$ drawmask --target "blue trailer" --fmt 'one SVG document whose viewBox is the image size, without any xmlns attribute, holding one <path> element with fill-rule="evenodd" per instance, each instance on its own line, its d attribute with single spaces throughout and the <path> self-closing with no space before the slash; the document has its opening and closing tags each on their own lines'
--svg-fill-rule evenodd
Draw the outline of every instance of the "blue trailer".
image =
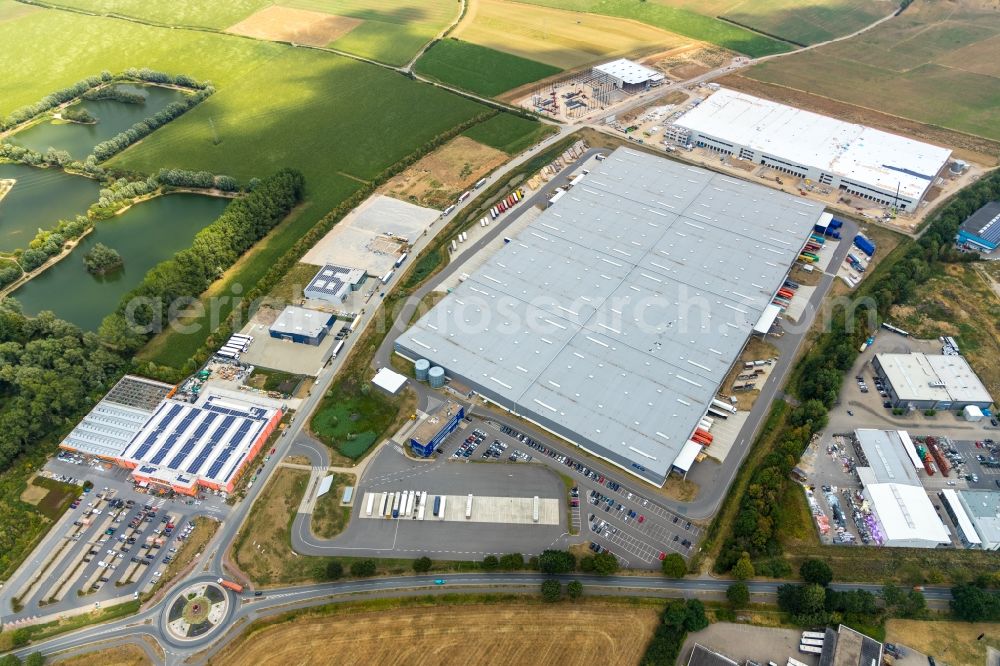
<svg viewBox="0 0 1000 666">
<path fill-rule="evenodd" d="M 843 225 L 843 221 L 836 218 L 832 218 L 829 224 L 829 228 L 834 229 L 840 229 Z"/>
<path fill-rule="evenodd" d="M 857 247 L 869 257 L 873 256 L 876 249 L 875 244 L 870 240 L 859 233 L 854 239 L 854 245 Z"/>
</svg>

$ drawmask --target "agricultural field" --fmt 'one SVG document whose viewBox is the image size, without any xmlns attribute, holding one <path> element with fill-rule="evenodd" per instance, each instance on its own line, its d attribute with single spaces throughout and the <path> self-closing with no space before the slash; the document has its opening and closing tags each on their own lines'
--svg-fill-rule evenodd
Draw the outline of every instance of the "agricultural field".
<svg viewBox="0 0 1000 666">
<path fill-rule="evenodd" d="M 291 27 L 296 27 L 311 38 L 300 42 L 320 46 L 326 46 L 394 65 L 403 65 L 458 16 L 459 4 L 453 0 L 284 0 L 277 7 L 269 0 L 228 0 L 224 2 L 200 2 L 196 0 L 174 0 L 170 2 L 148 2 L 144 0 L 53 0 L 52 5 L 101 14 L 113 14 L 162 25 L 188 26 L 217 30 L 232 29 L 246 21 L 253 26 L 252 36 L 264 39 L 289 39 Z M 317 26 L 303 26 L 294 10 L 302 10 L 341 19 L 332 23 L 323 16 L 316 16 Z M 330 32 L 333 24 L 339 26 Z"/>
<path fill-rule="evenodd" d="M 744 76 L 754 80 L 800 91 L 807 91 L 818 96 L 994 140 L 1000 140 L 1000 60 L 992 56 L 1000 46 L 1000 15 L 978 0 L 958 0 L 954 2 L 916 2 L 899 16 L 857 37 L 802 53 L 762 63 L 747 71 Z M 947 103 L 929 103 L 931 99 Z"/>
<path fill-rule="evenodd" d="M 377 666 L 403 663 L 415 666 L 486 663 L 509 666 L 531 663 L 558 665 L 606 662 L 611 654 L 615 664 L 630 665 L 638 664 L 659 620 L 655 606 L 624 606 L 595 601 L 542 605 L 528 601 L 483 599 L 484 603 L 446 597 L 442 599 L 388 600 L 362 605 L 340 605 L 264 626 L 234 641 L 213 658 L 213 663 L 223 666 L 251 663 L 296 663 L 307 653 L 311 664 L 341 664 L 348 650 L 352 661 Z M 485 628 L 470 633 L 470 627 Z"/>
<path fill-rule="evenodd" d="M 500 114 L 465 131 L 463 135 L 480 143 L 493 148 L 501 150 L 509 155 L 517 155 L 546 136 L 556 131 L 553 126 L 529 120 L 510 114 Z"/>
<path fill-rule="evenodd" d="M 452 35 L 461 40 L 550 65 L 562 69 L 569 69 L 625 55 L 667 50 L 691 42 L 689 38 L 649 25 L 597 13 L 583 14 L 553 7 L 535 6 L 512 0 L 471 0 L 468 11 Z"/>
<path fill-rule="evenodd" d="M 445 39 L 434 44 L 417 62 L 416 71 L 420 74 L 484 96 L 495 96 L 513 88 L 560 73 L 559 68 L 493 49 L 454 39 Z"/>
<path fill-rule="evenodd" d="M 702 8 L 703 4 L 692 0 L 658 0 L 643 2 L 632 0 L 525 0 L 526 4 L 614 17 L 632 20 L 689 38 L 715 44 L 752 57 L 757 57 L 790 51 L 796 49 L 793 44 L 763 35 L 719 19 Z M 753 0 L 751 4 L 764 6 L 769 0 Z"/>
<path fill-rule="evenodd" d="M 956 664 L 987 664 L 987 646 L 1000 649 L 1000 625 L 988 623 L 974 623 L 950 621 L 927 621 L 892 619 L 886 622 L 885 641 L 898 643 L 934 658 L 941 663 Z M 985 634 L 982 640 L 976 640 L 981 634 Z"/>
</svg>

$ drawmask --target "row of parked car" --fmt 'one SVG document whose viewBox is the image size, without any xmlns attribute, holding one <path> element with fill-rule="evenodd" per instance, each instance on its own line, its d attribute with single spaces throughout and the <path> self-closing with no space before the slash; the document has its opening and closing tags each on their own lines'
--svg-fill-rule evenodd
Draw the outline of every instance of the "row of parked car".
<svg viewBox="0 0 1000 666">
<path fill-rule="evenodd" d="M 486 434 L 480 430 L 476 429 L 460 446 L 453 455 L 453 457 L 460 458 L 469 458 L 479 445 L 484 441 Z"/>
</svg>

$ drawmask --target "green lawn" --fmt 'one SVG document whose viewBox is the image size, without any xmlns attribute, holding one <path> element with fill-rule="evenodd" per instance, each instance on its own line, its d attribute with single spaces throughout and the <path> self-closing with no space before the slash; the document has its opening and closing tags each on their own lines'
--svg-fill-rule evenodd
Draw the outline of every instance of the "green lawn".
<svg viewBox="0 0 1000 666">
<path fill-rule="evenodd" d="M 399 399 L 388 399 L 367 383 L 359 388 L 349 376 L 337 381 L 324 398 L 309 424 L 313 433 L 329 446 L 336 449 L 343 455 L 352 459 L 359 459 L 383 435 L 399 414 Z"/>
<path fill-rule="evenodd" d="M 857 31 L 894 11 L 898 2 L 873 2 L 869 0 L 822 0 L 806 3 L 799 0 L 752 0 L 746 1 L 734 0 L 730 9 L 718 14 L 722 17 L 761 32 L 800 44 L 814 44 Z"/>
<path fill-rule="evenodd" d="M 530 4 L 605 15 L 634 20 L 695 39 L 713 43 L 753 57 L 785 52 L 795 48 L 790 44 L 776 40 L 690 9 L 665 3 L 631 0 L 524 0 Z"/>
<path fill-rule="evenodd" d="M 502 113 L 467 130 L 463 135 L 478 142 L 504 151 L 512 156 L 520 153 L 546 136 L 556 131 L 553 126 L 530 120 L 507 113 Z"/>
<path fill-rule="evenodd" d="M 270 0 L 227 0 L 212 2 L 206 2 L 202 0 L 171 0 L 167 2 L 151 2 L 147 0 L 47 0 L 48 4 L 100 14 L 114 14 L 136 18 L 140 20 L 172 25 L 223 28 L 238 22 L 258 10 L 271 4 Z"/>
<path fill-rule="evenodd" d="M 453 39 L 445 39 L 433 45 L 419 60 L 416 68 L 418 73 L 484 96 L 495 96 L 522 85 L 560 73 L 560 69 L 552 66 L 478 45 Z"/>
</svg>

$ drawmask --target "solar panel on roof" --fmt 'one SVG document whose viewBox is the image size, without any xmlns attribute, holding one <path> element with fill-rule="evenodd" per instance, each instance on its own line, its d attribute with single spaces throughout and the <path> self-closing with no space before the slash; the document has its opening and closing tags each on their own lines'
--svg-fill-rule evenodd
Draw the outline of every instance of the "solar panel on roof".
<svg viewBox="0 0 1000 666">
<path fill-rule="evenodd" d="M 238 430 L 229 440 L 229 442 L 210 467 L 206 475 L 209 477 L 215 477 L 242 441 L 253 424 L 251 420 L 244 420 L 241 424 Z"/>
<path fill-rule="evenodd" d="M 160 421 L 155 429 L 149 433 L 141 445 L 134 453 L 132 457 L 139 459 L 143 458 L 159 437 L 160 435 L 172 421 L 183 409 L 181 405 L 170 404 L 167 415 Z"/>
<path fill-rule="evenodd" d="M 219 426 L 215 430 L 208 441 L 204 444 L 193 462 L 188 467 L 186 471 L 193 474 L 198 472 L 222 437 L 229 429 L 236 418 L 232 416 L 225 416 Z"/>
<path fill-rule="evenodd" d="M 183 433 L 190 425 L 198 413 L 194 410 L 189 410 L 180 423 L 174 428 L 166 438 L 160 447 L 149 461 L 155 464 L 159 464 Z"/>
<path fill-rule="evenodd" d="M 167 465 L 172 468 L 177 468 L 201 439 L 218 415 L 213 413 L 208 413 L 196 429 L 194 433 L 189 437 L 179 451 Z"/>
</svg>

